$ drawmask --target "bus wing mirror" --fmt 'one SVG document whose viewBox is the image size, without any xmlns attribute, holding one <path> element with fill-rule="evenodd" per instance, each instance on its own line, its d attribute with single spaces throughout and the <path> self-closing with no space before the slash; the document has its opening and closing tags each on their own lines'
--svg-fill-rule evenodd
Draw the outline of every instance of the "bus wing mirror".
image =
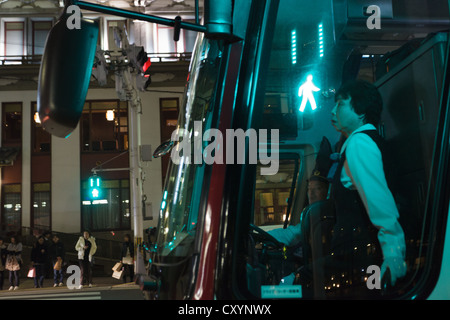
<svg viewBox="0 0 450 320">
<path fill-rule="evenodd" d="M 163 156 L 169 153 L 175 145 L 175 142 L 171 140 L 167 140 L 164 142 L 156 148 L 153 154 L 153 158 L 158 158 Z"/>
<path fill-rule="evenodd" d="M 37 103 L 39 115 L 43 128 L 53 135 L 64 138 L 69 136 L 78 124 L 83 109 L 92 71 L 96 49 L 99 28 L 97 22 L 79 16 L 79 28 L 71 26 L 67 19 L 73 17 L 64 13 L 50 31 L 47 38 L 40 68 Z"/>
</svg>

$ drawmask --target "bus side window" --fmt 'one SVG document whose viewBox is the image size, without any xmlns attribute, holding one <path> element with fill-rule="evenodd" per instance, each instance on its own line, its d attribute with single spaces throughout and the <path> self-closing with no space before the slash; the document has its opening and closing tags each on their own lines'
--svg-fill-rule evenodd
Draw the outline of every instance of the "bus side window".
<svg viewBox="0 0 450 320">
<path fill-rule="evenodd" d="M 292 208 L 293 198 L 295 194 L 295 185 L 297 180 L 299 159 L 281 159 L 278 173 L 274 175 L 261 175 L 260 165 L 257 166 L 257 172 L 254 197 L 254 214 L 253 223 L 257 226 L 263 227 L 266 231 L 284 224 L 286 218 L 289 218 L 289 212 Z"/>
</svg>

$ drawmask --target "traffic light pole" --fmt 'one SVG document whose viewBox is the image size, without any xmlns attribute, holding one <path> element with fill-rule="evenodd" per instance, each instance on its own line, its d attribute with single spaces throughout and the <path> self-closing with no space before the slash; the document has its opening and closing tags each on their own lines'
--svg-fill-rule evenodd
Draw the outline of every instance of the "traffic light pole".
<svg viewBox="0 0 450 320">
<path fill-rule="evenodd" d="M 124 67 L 119 70 L 120 77 L 122 78 L 124 87 L 127 97 L 129 108 L 129 141 L 130 163 L 130 185 L 132 196 L 132 210 L 135 244 L 139 246 L 142 242 L 143 236 L 142 198 L 142 192 L 141 167 L 139 161 L 139 142 L 141 103 L 139 95 L 132 82 L 131 75 L 128 67 Z"/>
</svg>

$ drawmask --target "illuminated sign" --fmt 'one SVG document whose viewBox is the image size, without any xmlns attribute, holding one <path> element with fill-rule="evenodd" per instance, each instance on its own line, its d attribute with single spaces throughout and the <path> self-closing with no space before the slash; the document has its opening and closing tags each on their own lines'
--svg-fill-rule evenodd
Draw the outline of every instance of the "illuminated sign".
<svg viewBox="0 0 450 320">
<path fill-rule="evenodd" d="M 97 176 L 94 175 L 89 178 L 89 197 L 92 199 L 99 199 L 101 195 L 101 179 Z"/>
<path fill-rule="evenodd" d="M 318 26 L 318 30 L 319 48 L 319 56 L 321 59 L 324 55 L 324 40 L 323 25 L 321 22 Z"/>
<path fill-rule="evenodd" d="M 306 81 L 299 87 L 298 96 L 303 98 L 299 109 L 300 112 L 304 112 L 307 102 L 309 102 L 311 106 L 312 110 L 314 110 L 317 108 L 313 93 L 321 90 L 313 84 L 312 79 L 313 81 L 313 77 L 312 75 L 308 75 Z"/>
<path fill-rule="evenodd" d="M 291 33 L 291 58 L 292 64 L 296 64 L 297 60 L 297 39 L 296 32 L 294 29 Z"/>
</svg>

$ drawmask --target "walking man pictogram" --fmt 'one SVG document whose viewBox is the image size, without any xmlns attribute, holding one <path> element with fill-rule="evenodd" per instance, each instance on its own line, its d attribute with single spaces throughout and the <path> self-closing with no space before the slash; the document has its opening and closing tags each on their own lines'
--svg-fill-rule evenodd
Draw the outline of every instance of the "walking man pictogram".
<svg viewBox="0 0 450 320">
<path fill-rule="evenodd" d="M 307 101 L 309 101 L 311 106 L 312 110 L 315 110 L 317 106 L 316 105 L 315 100 L 313 95 L 313 91 L 316 92 L 321 90 L 313 84 L 312 79 L 313 79 L 312 75 L 308 75 L 307 78 L 306 82 L 301 85 L 298 92 L 298 96 L 301 97 L 303 96 L 301 104 L 299 110 L 303 113 L 306 106 Z"/>
</svg>

